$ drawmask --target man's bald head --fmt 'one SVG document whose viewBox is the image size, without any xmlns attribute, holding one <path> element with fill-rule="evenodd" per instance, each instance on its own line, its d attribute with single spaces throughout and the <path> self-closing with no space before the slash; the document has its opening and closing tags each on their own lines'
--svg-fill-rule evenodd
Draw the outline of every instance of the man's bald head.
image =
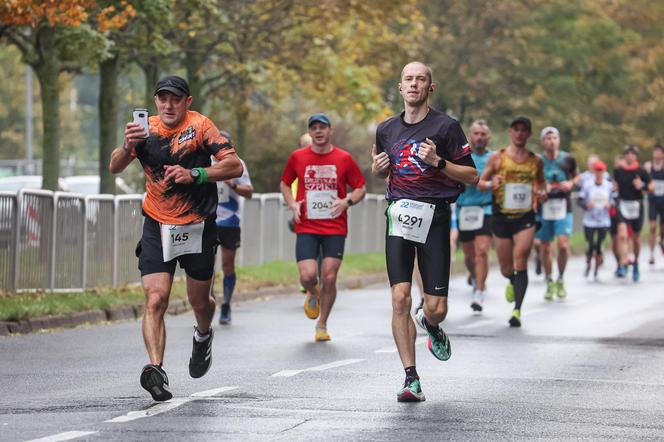
<svg viewBox="0 0 664 442">
<path fill-rule="evenodd" d="M 433 76 L 431 68 L 427 65 L 421 62 L 417 61 L 412 61 L 405 65 L 402 70 L 401 74 L 401 78 L 403 78 L 405 72 L 410 68 L 414 68 L 419 70 L 424 68 L 429 83 L 433 83 Z"/>
</svg>

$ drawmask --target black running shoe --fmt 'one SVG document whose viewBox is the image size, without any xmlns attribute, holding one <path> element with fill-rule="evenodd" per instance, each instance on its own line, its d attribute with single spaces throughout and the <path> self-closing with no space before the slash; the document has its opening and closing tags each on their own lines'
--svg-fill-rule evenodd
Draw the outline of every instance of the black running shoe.
<svg viewBox="0 0 664 442">
<path fill-rule="evenodd" d="M 211 366 L 211 353 L 213 337 L 213 331 L 211 328 L 210 331 L 209 338 L 202 342 L 197 342 L 194 336 L 193 343 L 192 356 L 189 362 L 189 373 L 192 378 L 199 378 L 205 375 Z"/>
<path fill-rule="evenodd" d="M 521 327 L 521 315 L 520 310 L 514 309 L 510 318 L 508 322 L 509 322 L 510 327 Z"/>
<path fill-rule="evenodd" d="M 541 261 L 537 255 L 535 258 L 535 273 L 536 275 L 540 275 L 542 272 L 542 265 Z"/>
<path fill-rule="evenodd" d="M 222 304 L 221 306 L 219 320 L 219 324 L 229 324 L 231 321 L 231 309 L 230 304 Z"/>
<path fill-rule="evenodd" d="M 162 367 L 154 364 L 148 364 L 143 369 L 140 378 L 140 383 L 143 388 L 149 392 L 155 401 L 165 401 L 172 398 L 172 393 L 170 392 L 168 378 Z"/>
</svg>

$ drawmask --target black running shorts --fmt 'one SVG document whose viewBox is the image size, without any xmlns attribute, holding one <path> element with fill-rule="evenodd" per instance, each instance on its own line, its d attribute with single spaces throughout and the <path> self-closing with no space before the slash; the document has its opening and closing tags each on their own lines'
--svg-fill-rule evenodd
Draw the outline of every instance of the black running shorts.
<svg viewBox="0 0 664 442">
<path fill-rule="evenodd" d="M 241 243 L 241 227 L 223 227 L 217 226 L 216 229 L 218 243 L 220 244 L 223 249 L 231 250 L 235 251 L 240 247 Z"/>
<path fill-rule="evenodd" d="M 659 216 L 659 223 L 664 225 L 664 201 L 650 199 L 648 202 L 648 217 L 649 221 L 656 221 Z"/>
<path fill-rule="evenodd" d="M 410 241 L 398 236 L 390 236 L 386 227 L 386 257 L 388 277 L 391 286 L 402 282 L 412 283 L 412 276 L 416 253 L 418 260 L 418 265 L 423 281 L 424 290 L 427 295 L 440 296 L 447 296 L 450 272 L 450 230 L 451 214 L 449 204 L 445 203 L 438 203 L 435 209 L 433 219 L 425 243 Z"/>
<path fill-rule="evenodd" d="M 296 261 L 300 261 L 310 259 L 317 259 L 321 252 L 323 258 L 332 258 L 343 259 L 345 243 L 345 235 L 322 235 L 318 234 L 298 233 L 296 239 Z"/>
<path fill-rule="evenodd" d="M 459 230 L 459 242 L 466 242 L 473 241 L 476 236 L 491 236 L 492 232 L 491 227 L 492 219 L 491 215 L 484 215 L 483 224 L 480 229 L 471 231 L 467 231 Z"/>
<path fill-rule="evenodd" d="M 188 276 L 196 280 L 207 281 L 214 275 L 214 261 L 217 244 L 215 217 L 208 218 L 205 222 L 202 241 L 202 253 L 182 255 L 167 262 L 163 262 L 163 253 L 161 241 L 160 224 L 149 216 L 145 216 L 142 236 L 136 247 L 136 255 L 139 259 L 138 266 L 142 276 L 155 273 L 169 273 L 173 275 L 178 262 Z"/>
<path fill-rule="evenodd" d="M 640 203 L 640 210 L 638 218 L 632 219 L 626 219 L 621 212 L 618 206 L 617 213 L 617 224 L 625 223 L 629 228 L 630 226 L 633 233 L 638 233 L 642 230 L 644 219 L 644 204 L 642 200 Z"/>
<path fill-rule="evenodd" d="M 536 226 L 535 211 L 530 211 L 519 217 L 515 218 L 508 218 L 504 216 L 494 214 L 492 217 L 492 231 L 495 236 L 499 238 L 509 239 L 523 230 Z"/>
</svg>

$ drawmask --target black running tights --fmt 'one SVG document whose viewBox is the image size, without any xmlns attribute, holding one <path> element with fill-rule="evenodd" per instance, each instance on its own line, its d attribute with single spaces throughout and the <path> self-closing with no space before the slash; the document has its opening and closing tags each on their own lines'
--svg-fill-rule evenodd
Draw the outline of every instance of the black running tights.
<svg viewBox="0 0 664 442">
<path fill-rule="evenodd" d="M 608 228 L 602 227 L 597 228 L 584 226 L 584 232 L 585 236 L 588 246 L 587 245 L 586 255 L 588 259 L 592 258 L 593 254 L 597 256 L 602 255 L 602 244 L 606 236 Z"/>
</svg>

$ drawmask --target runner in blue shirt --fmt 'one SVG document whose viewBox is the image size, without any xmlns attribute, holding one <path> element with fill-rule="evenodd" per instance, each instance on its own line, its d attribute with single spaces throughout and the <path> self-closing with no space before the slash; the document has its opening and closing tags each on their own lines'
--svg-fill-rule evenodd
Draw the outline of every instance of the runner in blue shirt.
<svg viewBox="0 0 664 442">
<path fill-rule="evenodd" d="M 481 312 L 485 296 L 486 282 L 488 271 L 488 253 L 491 241 L 491 226 L 492 202 L 491 183 L 480 181 L 477 186 L 466 186 L 465 190 L 458 198 L 456 204 L 457 208 L 459 231 L 459 237 L 464 255 L 464 261 L 469 273 L 473 288 L 471 303 L 472 311 Z M 491 135 L 491 131 L 485 120 L 478 120 L 472 123 L 469 133 L 472 152 L 471 155 L 480 176 L 492 152 L 487 147 Z"/>
<path fill-rule="evenodd" d="M 562 299 L 566 297 L 567 293 L 564 286 L 563 277 L 569 254 L 569 238 L 572 233 L 573 217 L 572 219 L 571 193 L 577 174 L 576 162 L 570 154 L 559 149 L 560 141 L 559 131 L 554 127 L 546 127 L 541 131 L 540 140 L 544 148 L 543 152 L 540 156 L 543 162 L 544 174 L 547 184 L 548 199 L 538 209 L 538 220 L 541 224 L 541 228 L 537 231 L 536 236 L 541 242 L 540 252 L 547 283 L 547 288 L 544 298 L 549 301 L 557 296 Z M 556 283 L 552 278 L 552 241 L 557 238 L 558 246 L 557 260 L 559 273 Z"/>
</svg>

